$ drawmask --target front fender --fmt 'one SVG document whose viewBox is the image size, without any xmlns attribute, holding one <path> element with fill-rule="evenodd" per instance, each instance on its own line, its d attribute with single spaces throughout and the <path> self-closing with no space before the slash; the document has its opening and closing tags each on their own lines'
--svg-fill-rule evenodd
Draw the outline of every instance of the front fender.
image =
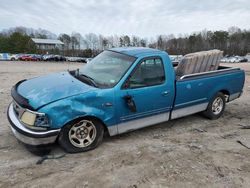
<svg viewBox="0 0 250 188">
<path fill-rule="evenodd" d="M 69 122 L 77 118 L 87 116 L 91 116 L 95 117 L 99 119 L 107 126 L 111 126 L 117 123 L 116 122 L 114 107 L 114 94 L 112 90 L 111 89 L 102 90 L 102 92 L 94 91 L 71 97 L 57 101 L 53 103 L 47 105 L 40 109 L 39 111 L 47 114 L 49 120 L 50 128 L 53 129 L 61 128 L 62 127 Z M 109 105 L 104 105 L 108 103 Z"/>
</svg>

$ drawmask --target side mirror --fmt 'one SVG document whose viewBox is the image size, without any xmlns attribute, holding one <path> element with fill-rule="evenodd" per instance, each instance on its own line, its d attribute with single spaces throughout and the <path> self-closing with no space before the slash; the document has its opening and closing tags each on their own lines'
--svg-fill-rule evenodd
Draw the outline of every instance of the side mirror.
<svg viewBox="0 0 250 188">
<path fill-rule="evenodd" d="M 132 97 L 133 96 L 127 95 L 123 97 L 126 102 L 126 103 L 128 107 L 131 112 L 136 112 L 137 111 L 135 103 Z"/>
</svg>

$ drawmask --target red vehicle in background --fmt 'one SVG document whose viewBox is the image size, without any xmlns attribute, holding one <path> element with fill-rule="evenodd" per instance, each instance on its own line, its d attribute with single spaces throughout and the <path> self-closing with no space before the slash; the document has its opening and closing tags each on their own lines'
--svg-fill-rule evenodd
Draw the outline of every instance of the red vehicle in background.
<svg viewBox="0 0 250 188">
<path fill-rule="evenodd" d="M 38 58 L 34 55 L 23 55 L 19 57 L 19 60 L 24 61 L 37 61 L 40 59 Z"/>
</svg>

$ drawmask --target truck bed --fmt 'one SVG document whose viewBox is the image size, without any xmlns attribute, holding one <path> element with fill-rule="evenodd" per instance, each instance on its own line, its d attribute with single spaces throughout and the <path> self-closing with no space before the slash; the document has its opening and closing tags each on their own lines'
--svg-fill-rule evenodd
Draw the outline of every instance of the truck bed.
<svg viewBox="0 0 250 188">
<path fill-rule="evenodd" d="M 244 71 L 239 68 L 234 68 L 223 66 L 219 66 L 218 70 L 199 73 L 190 74 L 188 75 L 184 75 L 180 77 L 176 77 L 176 97 L 174 102 L 172 114 L 171 119 L 177 118 L 191 114 L 206 110 L 208 104 L 210 100 L 216 93 L 221 92 L 226 95 L 227 102 L 231 101 L 237 98 L 241 95 L 243 88 L 245 77 Z"/>
</svg>

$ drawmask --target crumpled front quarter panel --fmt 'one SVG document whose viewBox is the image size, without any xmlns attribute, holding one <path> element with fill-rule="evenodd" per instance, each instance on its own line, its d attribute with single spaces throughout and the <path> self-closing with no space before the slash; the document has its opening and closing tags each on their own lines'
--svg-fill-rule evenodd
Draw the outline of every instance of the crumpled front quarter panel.
<svg viewBox="0 0 250 188">
<path fill-rule="evenodd" d="M 87 116 L 93 116 L 98 118 L 103 121 L 106 126 L 113 126 L 116 122 L 114 110 L 114 93 L 113 89 L 99 89 L 94 91 L 90 91 L 86 93 L 74 96 L 54 102 L 40 109 L 39 111 L 47 114 L 49 119 L 50 124 L 52 129 L 60 128 L 69 122 L 77 118 Z M 112 105 L 106 105 L 107 103 Z"/>
</svg>

